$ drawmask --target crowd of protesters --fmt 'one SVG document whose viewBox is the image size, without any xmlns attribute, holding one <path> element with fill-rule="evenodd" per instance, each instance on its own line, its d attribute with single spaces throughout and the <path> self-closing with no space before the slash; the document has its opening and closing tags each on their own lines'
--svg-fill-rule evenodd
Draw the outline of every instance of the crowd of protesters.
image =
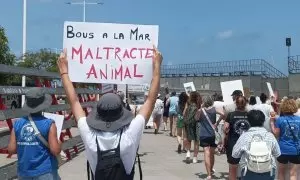
<svg viewBox="0 0 300 180">
<path fill-rule="evenodd" d="M 290 97 L 283 97 L 281 102 L 276 101 L 275 97 L 271 96 L 269 97 L 263 93 L 258 97 L 252 96 L 246 98 L 240 90 L 235 90 L 232 94 L 233 103 L 229 104 L 225 104 L 222 95 L 214 94 L 216 95 L 203 97 L 197 92 L 192 92 L 188 94 L 184 92 L 180 93 L 179 98 L 175 98 L 176 92 L 172 92 L 171 95 L 167 94 L 164 99 L 163 115 L 164 131 L 167 131 L 167 122 L 170 122 L 170 136 L 175 138 L 173 129 L 177 129 L 178 153 L 186 153 L 186 162 L 198 163 L 197 157 L 199 150 L 199 146 L 203 148 L 204 152 L 204 160 L 207 173 L 207 179 L 213 179 L 215 154 L 225 153 L 227 157 L 227 161 L 229 165 L 229 180 L 242 179 L 275 179 L 284 180 L 289 166 L 289 176 L 291 180 L 298 180 L 297 171 L 299 171 L 300 155 L 300 99 L 294 99 Z M 254 160 L 250 160 L 258 146 L 261 154 L 265 153 L 264 162 L 259 162 L 264 165 L 258 170 L 252 167 Z M 191 159 L 191 145 L 192 141 L 194 149 L 193 154 L 193 159 Z M 222 140 L 217 140 L 217 134 L 221 136 Z M 174 124 L 178 125 L 174 128 Z M 265 149 L 261 148 L 265 145 Z M 258 166 L 258 162 L 255 161 Z"/>
<path fill-rule="evenodd" d="M 143 130 L 151 115 L 154 123 L 154 133 L 158 134 L 162 121 L 164 131 L 170 130 L 170 137 L 176 137 L 178 142 L 177 153 L 186 153 L 186 163 L 198 163 L 199 145 L 204 151 L 204 160 L 208 179 L 213 179 L 215 156 L 215 152 L 226 154 L 229 170 L 229 179 L 234 180 L 238 178 L 245 179 L 274 179 L 277 174 L 279 180 L 283 180 L 289 164 L 290 180 L 296 180 L 300 162 L 300 118 L 299 113 L 300 101 L 286 96 L 281 102 L 277 102 L 275 97 L 269 97 L 263 93 L 258 98 L 254 97 L 246 98 L 240 90 L 235 90 L 232 94 L 233 103 L 225 104 L 221 95 L 207 96 L 203 97 L 198 92 L 182 93 L 178 97 L 176 92 L 167 93 L 163 100 L 159 93 L 160 83 L 160 68 L 162 60 L 162 54 L 155 48 L 153 60 L 153 76 L 151 85 L 144 104 L 139 110 L 130 108 L 124 97 L 124 93 L 108 93 L 102 96 L 88 116 L 84 112 L 68 74 L 67 52 L 62 53 L 58 61 L 58 65 L 64 87 L 84 145 L 89 168 L 91 170 L 93 179 L 100 180 L 133 180 L 135 171 L 134 165 L 136 156 Z M 58 169 L 58 156 L 61 150 L 61 142 L 57 139 L 55 122 L 44 117 L 42 112 L 52 104 L 52 98 L 41 89 L 33 88 L 26 95 L 26 102 L 23 108 L 29 115 L 16 121 L 12 130 L 8 150 L 10 154 L 18 153 L 18 176 L 20 180 L 59 180 Z M 193 143 L 193 156 L 191 159 L 191 149 Z"/>
</svg>

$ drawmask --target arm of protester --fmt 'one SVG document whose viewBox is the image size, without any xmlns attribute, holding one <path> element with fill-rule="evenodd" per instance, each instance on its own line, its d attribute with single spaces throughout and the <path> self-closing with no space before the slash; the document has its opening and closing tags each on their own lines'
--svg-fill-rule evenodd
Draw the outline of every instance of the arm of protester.
<svg viewBox="0 0 300 180">
<path fill-rule="evenodd" d="M 50 126 L 50 130 L 48 134 L 48 140 L 50 152 L 55 156 L 59 155 L 61 151 L 61 144 L 58 139 L 57 134 L 57 129 L 55 123 L 52 123 L 51 128 Z"/>
<path fill-rule="evenodd" d="M 227 133 L 228 135 L 230 128 L 230 123 L 229 125 L 230 118 L 230 114 L 231 113 L 227 114 L 225 121 L 225 123 L 223 129 L 226 135 Z"/>
<path fill-rule="evenodd" d="M 15 132 L 14 128 L 13 128 L 10 135 L 10 139 L 8 147 L 8 151 L 9 155 L 15 154 L 17 151 L 17 146 Z"/>
<path fill-rule="evenodd" d="M 187 110 L 188 106 L 188 103 L 185 103 L 185 106 L 183 112 L 183 117 L 187 116 L 186 115 Z"/>
<path fill-rule="evenodd" d="M 195 118 L 196 120 L 200 120 L 200 117 L 202 109 L 201 107 L 200 109 L 198 109 L 195 115 Z"/>
<path fill-rule="evenodd" d="M 232 157 L 235 158 L 241 158 L 242 154 L 244 153 L 243 149 L 245 141 L 245 134 L 242 134 L 239 138 L 235 145 L 234 146 L 232 152 Z"/>
<path fill-rule="evenodd" d="M 273 147 L 272 148 L 272 155 L 276 158 L 280 156 L 281 154 L 280 147 L 277 140 L 276 139 L 273 134 L 269 134 L 271 135 Z"/>
<path fill-rule="evenodd" d="M 218 110 L 216 112 L 219 116 L 220 114 L 220 116 L 216 123 L 216 126 L 218 126 L 221 121 L 221 120 L 225 119 L 225 116 L 223 112 Z"/>
<path fill-rule="evenodd" d="M 78 99 L 78 96 L 73 85 L 73 84 L 70 79 L 68 73 L 68 62 L 66 50 L 65 48 L 63 54 L 62 52 L 57 62 L 63 84 L 67 97 L 69 100 L 71 107 L 72 112 L 75 117 L 76 121 L 78 121 L 81 117 L 85 117 L 86 116 L 80 103 Z"/>
<path fill-rule="evenodd" d="M 271 129 L 273 133 L 276 138 L 279 138 L 280 134 L 280 121 L 278 118 L 277 121 L 275 117 L 271 117 L 270 120 Z M 276 120 L 276 125 L 275 123 Z"/>
<path fill-rule="evenodd" d="M 161 53 L 154 47 L 153 66 L 153 76 L 147 100 L 141 108 L 139 112 L 139 114 L 143 116 L 144 117 L 146 121 L 148 121 L 153 110 L 157 97 L 160 87 L 160 69 L 163 57 L 162 59 L 162 57 Z"/>
</svg>

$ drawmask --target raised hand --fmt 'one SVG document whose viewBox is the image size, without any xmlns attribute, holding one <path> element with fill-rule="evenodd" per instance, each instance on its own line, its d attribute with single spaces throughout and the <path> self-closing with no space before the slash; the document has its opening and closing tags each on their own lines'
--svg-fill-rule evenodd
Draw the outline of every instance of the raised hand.
<svg viewBox="0 0 300 180">
<path fill-rule="evenodd" d="M 160 66 L 161 66 L 161 64 L 163 59 L 162 55 L 159 51 L 154 45 L 153 47 L 154 51 L 153 60 L 153 65 Z"/>
<path fill-rule="evenodd" d="M 68 74 L 68 64 L 67 55 L 67 51 L 65 48 L 64 50 L 60 55 L 60 56 L 57 61 L 57 64 L 61 75 L 66 74 Z"/>
</svg>

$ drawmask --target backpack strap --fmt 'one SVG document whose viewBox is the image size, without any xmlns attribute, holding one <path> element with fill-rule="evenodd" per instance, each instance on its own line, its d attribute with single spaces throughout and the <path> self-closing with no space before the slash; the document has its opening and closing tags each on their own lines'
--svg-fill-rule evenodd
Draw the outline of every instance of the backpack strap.
<svg viewBox="0 0 300 180">
<path fill-rule="evenodd" d="M 87 172 L 88 180 L 94 180 L 94 176 L 92 170 L 90 166 L 89 161 L 87 161 Z"/>
<path fill-rule="evenodd" d="M 46 139 L 42 136 L 35 123 L 33 120 L 31 115 L 28 116 L 29 121 L 35 132 L 35 134 L 42 143 L 44 145 L 48 148 L 49 148 L 49 145 Z"/>
<path fill-rule="evenodd" d="M 138 166 L 139 170 L 140 180 L 144 179 L 143 178 L 143 175 L 141 165 L 140 156 L 138 152 L 137 152 Z"/>
</svg>

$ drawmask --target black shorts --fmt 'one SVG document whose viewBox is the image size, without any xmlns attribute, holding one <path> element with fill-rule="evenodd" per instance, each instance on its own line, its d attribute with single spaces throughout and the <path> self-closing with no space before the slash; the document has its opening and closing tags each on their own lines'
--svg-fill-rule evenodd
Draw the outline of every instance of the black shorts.
<svg viewBox="0 0 300 180">
<path fill-rule="evenodd" d="M 169 115 L 169 111 L 164 111 L 163 113 L 163 117 L 167 117 L 168 119 Z"/>
<path fill-rule="evenodd" d="M 215 137 L 202 137 L 204 138 L 200 137 L 200 146 L 203 147 L 217 147 L 217 145 L 215 143 Z"/>
<path fill-rule="evenodd" d="M 300 155 L 280 155 L 277 159 L 278 162 L 282 164 L 286 164 L 291 163 L 296 164 L 300 164 Z"/>
</svg>

